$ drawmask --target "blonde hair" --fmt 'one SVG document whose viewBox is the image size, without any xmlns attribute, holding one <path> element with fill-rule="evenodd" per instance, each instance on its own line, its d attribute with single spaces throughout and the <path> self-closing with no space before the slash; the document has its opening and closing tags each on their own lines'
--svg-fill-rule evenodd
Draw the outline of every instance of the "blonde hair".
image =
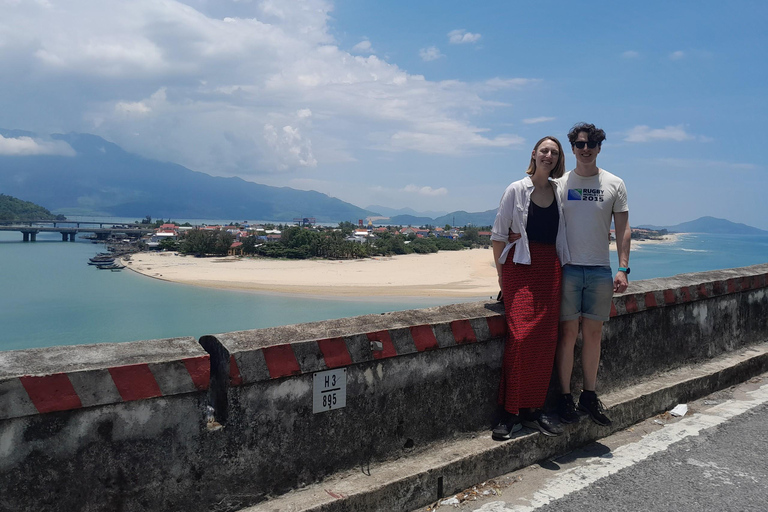
<svg viewBox="0 0 768 512">
<path fill-rule="evenodd" d="M 556 179 L 562 177 L 565 172 L 565 157 L 562 146 L 558 139 L 553 136 L 545 136 L 537 142 L 533 149 L 533 153 L 526 173 L 532 177 L 535 173 L 536 169 L 535 154 L 539 147 L 544 141 L 549 140 L 553 141 L 557 145 L 559 153 L 558 160 L 550 173 L 550 177 Z"/>
</svg>

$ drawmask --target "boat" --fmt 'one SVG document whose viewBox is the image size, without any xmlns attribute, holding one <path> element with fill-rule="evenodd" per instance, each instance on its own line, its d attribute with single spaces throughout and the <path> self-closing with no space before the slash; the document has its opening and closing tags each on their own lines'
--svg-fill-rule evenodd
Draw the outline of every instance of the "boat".
<svg viewBox="0 0 768 512">
<path fill-rule="evenodd" d="M 125 265 L 116 264 L 112 263 L 114 264 L 104 265 L 98 265 L 97 268 L 106 270 L 117 271 L 121 270 L 125 268 Z"/>
<path fill-rule="evenodd" d="M 114 264 L 115 260 L 114 258 L 109 258 L 111 259 L 103 259 L 95 260 L 91 259 L 88 263 L 90 265 L 95 265 L 97 266 Z"/>
</svg>

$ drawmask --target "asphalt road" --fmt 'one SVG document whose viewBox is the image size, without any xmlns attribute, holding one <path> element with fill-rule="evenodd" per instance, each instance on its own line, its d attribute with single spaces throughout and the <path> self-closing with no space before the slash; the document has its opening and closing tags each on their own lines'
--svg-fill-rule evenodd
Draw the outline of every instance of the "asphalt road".
<svg viewBox="0 0 768 512">
<path fill-rule="evenodd" d="M 654 511 L 768 511 L 768 373 L 748 382 L 688 404 L 688 413 L 683 417 L 675 417 L 667 413 L 650 419 L 562 457 L 526 468 L 482 484 L 439 502 L 436 511 L 457 510 L 487 512 Z"/>
</svg>

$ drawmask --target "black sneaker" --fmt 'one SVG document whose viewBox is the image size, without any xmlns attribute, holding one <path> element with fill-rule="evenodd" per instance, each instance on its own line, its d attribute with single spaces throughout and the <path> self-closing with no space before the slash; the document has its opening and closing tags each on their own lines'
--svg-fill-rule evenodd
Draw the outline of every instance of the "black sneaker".
<svg viewBox="0 0 768 512">
<path fill-rule="evenodd" d="M 587 412 L 595 423 L 602 426 L 610 426 L 613 422 L 604 413 L 605 408 L 601 401 L 597 397 L 594 391 L 583 391 L 579 399 L 579 409 Z"/>
<path fill-rule="evenodd" d="M 547 436 L 559 436 L 564 432 L 563 428 L 558 424 L 554 422 L 548 417 L 539 413 L 538 417 L 526 419 L 521 422 L 523 426 L 536 430 Z"/>
<path fill-rule="evenodd" d="M 578 422 L 580 420 L 580 416 L 576 410 L 572 395 L 570 393 L 561 395 L 558 402 L 557 411 L 562 423 L 569 424 Z"/>
<path fill-rule="evenodd" d="M 492 439 L 500 441 L 505 440 L 509 440 L 513 434 L 521 430 L 522 426 L 519 421 L 519 418 L 515 415 L 511 415 L 506 421 L 502 420 L 493 430 L 492 435 Z"/>
</svg>

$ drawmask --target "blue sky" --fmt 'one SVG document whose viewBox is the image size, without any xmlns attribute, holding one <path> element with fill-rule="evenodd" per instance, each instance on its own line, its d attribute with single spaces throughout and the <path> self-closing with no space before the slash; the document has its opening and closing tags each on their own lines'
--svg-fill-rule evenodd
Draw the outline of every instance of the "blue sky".
<svg viewBox="0 0 768 512">
<path fill-rule="evenodd" d="M 598 164 L 625 179 L 629 192 L 631 224 L 673 224 L 709 215 L 768 229 L 768 209 L 764 199 L 768 175 L 763 156 L 757 151 L 768 114 L 766 87 L 768 80 L 768 1 L 697 2 L 433 1 L 307 0 L 233 1 L 103 0 L 97 3 L 78 0 L 0 0 L 0 126 L 41 133 L 35 140 L 0 138 L 0 153 L 21 155 L 37 153 L 71 154 L 71 149 L 45 139 L 45 134 L 75 131 L 98 134 L 130 151 L 214 175 L 234 176 L 269 185 L 317 190 L 363 207 L 374 204 L 425 211 L 482 211 L 495 208 L 507 184 L 523 176 L 533 143 L 546 134 L 563 139 L 574 122 L 593 122 L 608 132 Z M 568 169 L 576 163 L 566 149 Z"/>
</svg>

